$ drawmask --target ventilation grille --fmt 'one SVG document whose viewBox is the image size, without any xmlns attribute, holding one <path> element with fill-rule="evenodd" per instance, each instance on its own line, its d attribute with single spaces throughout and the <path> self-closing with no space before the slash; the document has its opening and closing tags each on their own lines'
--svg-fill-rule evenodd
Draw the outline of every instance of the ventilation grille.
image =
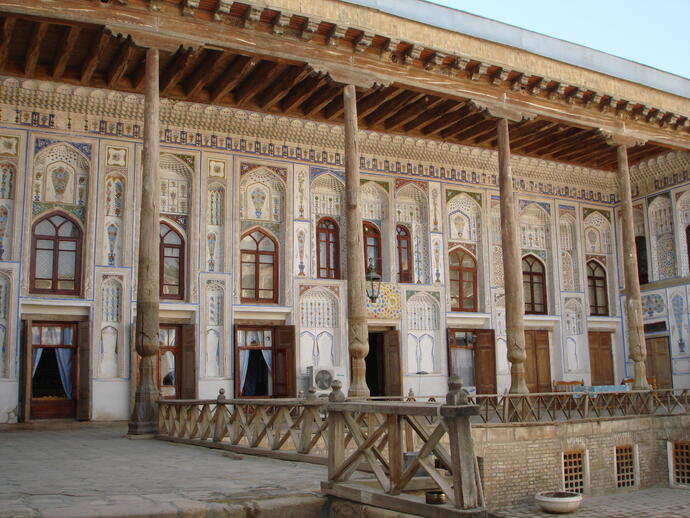
<svg viewBox="0 0 690 518">
<path fill-rule="evenodd" d="M 673 452 L 673 473 L 675 484 L 680 485 L 690 485 L 690 442 L 685 441 L 674 443 Z"/>
<path fill-rule="evenodd" d="M 631 487 L 635 487 L 634 451 L 634 447 L 630 445 L 625 445 L 615 447 L 616 479 L 617 487 L 622 488 Z"/>
<path fill-rule="evenodd" d="M 563 472 L 564 490 L 579 493 L 584 493 L 584 456 L 583 451 L 571 451 L 563 453 Z"/>
</svg>

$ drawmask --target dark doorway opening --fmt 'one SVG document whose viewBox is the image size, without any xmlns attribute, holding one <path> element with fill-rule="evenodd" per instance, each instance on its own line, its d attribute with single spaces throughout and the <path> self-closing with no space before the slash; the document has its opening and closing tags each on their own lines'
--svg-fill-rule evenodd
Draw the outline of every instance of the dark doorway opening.
<svg viewBox="0 0 690 518">
<path fill-rule="evenodd" d="M 366 358 L 366 381 L 370 391 L 370 396 L 374 397 L 387 395 L 385 394 L 384 371 L 385 373 L 384 359 L 384 332 L 368 332 L 369 346 L 369 352 Z"/>
<path fill-rule="evenodd" d="M 272 395 L 269 387 L 269 383 L 271 372 L 264 358 L 263 351 L 257 350 L 250 350 L 249 355 L 246 379 L 243 389 L 243 396 L 261 396 L 263 397 Z"/>
</svg>

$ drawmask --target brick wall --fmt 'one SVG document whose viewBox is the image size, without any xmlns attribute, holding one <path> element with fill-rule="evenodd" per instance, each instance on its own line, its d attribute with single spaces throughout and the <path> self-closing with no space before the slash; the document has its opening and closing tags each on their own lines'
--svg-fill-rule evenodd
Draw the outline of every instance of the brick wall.
<svg viewBox="0 0 690 518">
<path fill-rule="evenodd" d="M 562 452 L 582 449 L 586 452 L 585 462 L 589 476 L 585 475 L 585 493 L 593 495 L 631 490 L 617 487 L 615 475 L 615 447 L 622 445 L 637 445 L 639 468 L 638 487 L 668 486 L 667 441 L 690 440 L 690 415 L 678 416 L 648 417 L 541 424 L 475 425 L 472 430 L 476 455 L 482 459 L 483 483 L 487 503 L 490 508 L 497 508 L 531 499 L 535 492 L 549 490 L 562 490 Z"/>
</svg>

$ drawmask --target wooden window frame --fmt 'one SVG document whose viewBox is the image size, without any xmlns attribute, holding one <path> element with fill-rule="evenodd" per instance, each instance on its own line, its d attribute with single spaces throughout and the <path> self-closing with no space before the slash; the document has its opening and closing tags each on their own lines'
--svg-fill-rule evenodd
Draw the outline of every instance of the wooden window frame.
<svg viewBox="0 0 690 518">
<path fill-rule="evenodd" d="M 685 231 L 686 245 L 686 249 L 688 264 L 688 275 L 690 275 L 690 223 L 688 226 L 687 224 Z"/>
<path fill-rule="evenodd" d="M 523 289 L 525 289 L 525 276 L 529 277 L 527 283 L 529 287 L 529 303 L 525 292 L 525 314 L 548 314 L 548 305 L 546 279 L 546 264 L 533 254 L 530 254 L 523 257 L 521 261 L 522 265 L 523 281 Z M 534 302 L 535 288 L 536 284 L 534 280 L 536 278 L 540 279 L 543 310 L 539 311 L 535 310 L 536 303 Z M 539 264 L 542 270 L 539 273 L 534 271 L 534 264 Z M 524 269 L 526 261 L 529 270 Z"/>
<path fill-rule="evenodd" d="M 374 248 L 375 265 L 374 266 L 376 273 L 382 276 L 382 248 L 381 231 L 376 225 L 368 221 L 363 221 L 363 236 L 365 269 L 367 269 L 369 265 L 368 258 L 368 248 Z M 374 246 L 368 246 L 368 240 L 369 236 L 375 239 Z"/>
<path fill-rule="evenodd" d="M 340 279 L 340 268 L 339 225 L 333 218 L 327 217 L 323 217 L 317 223 L 316 230 L 317 278 L 324 279 Z M 321 267 L 321 244 L 324 243 L 326 248 L 325 267 Z M 328 228 L 321 225 L 333 224 L 333 228 Z M 331 264 L 331 257 L 334 257 L 334 264 Z M 334 253 L 330 252 L 332 248 Z"/>
<path fill-rule="evenodd" d="M 31 243 L 30 272 L 30 293 L 45 294 L 72 295 L 79 295 L 81 288 L 82 260 L 83 230 L 76 220 L 61 212 L 53 212 L 42 217 L 36 220 L 32 226 Z M 38 240 L 49 240 L 53 242 L 53 255 L 51 281 L 53 288 L 49 289 L 40 288 L 36 287 L 36 270 L 37 250 Z M 59 281 L 59 277 L 58 273 L 60 258 L 60 242 L 76 242 L 74 277 L 74 289 L 68 290 L 62 290 L 57 288 Z M 55 216 L 60 216 L 66 220 L 56 227 L 54 236 L 45 236 L 36 234 L 36 227 L 44 221 L 48 221 L 55 226 L 55 225 L 50 219 Z M 71 237 L 59 236 L 59 228 L 67 222 L 69 222 L 77 229 L 78 237 Z"/>
<path fill-rule="evenodd" d="M 608 291 L 607 273 L 602 264 L 595 260 L 591 260 L 586 263 L 587 269 L 587 276 L 589 297 L 590 315 L 595 316 L 609 316 Z M 604 296 L 604 300 L 600 301 L 598 295 L 598 289 L 603 289 Z M 597 275 L 600 271 L 602 275 Z"/>
<path fill-rule="evenodd" d="M 449 273 L 452 271 L 457 271 L 459 276 L 459 280 L 451 280 L 449 274 L 449 281 L 450 291 L 452 295 L 452 287 L 453 283 L 458 283 L 460 306 L 453 306 L 451 296 L 451 311 L 466 312 L 478 312 L 478 283 L 477 260 L 470 252 L 462 248 L 457 248 L 449 252 Z M 473 304 L 470 308 L 462 307 L 462 300 L 465 298 L 462 296 L 464 283 L 463 274 L 467 272 L 472 272 L 473 292 Z M 474 264 L 474 268 L 462 267 L 463 261 L 465 255 L 469 256 L 472 260 Z M 459 266 L 451 266 L 450 256 L 454 254 L 461 254 L 459 257 Z"/>
<path fill-rule="evenodd" d="M 161 392 L 161 385 L 160 365 L 162 355 L 167 351 L 172 352 L 175 359 L 175 394 L 171 396 L 163 396 L 161 393 L 161 397 L 165 399 L 182 399 L 181 390 L 182 385 L 183 369 L 182 363 L 183 361 L 182 354 L 183 340 L 181 324 L 168 324 L 160 323 L 159 330 L 165 329 L 168 330 L 175 330 L 176 336 L 176 346 L 163 345 L 159 342 L 157 361 L 157 375 L 156 380 L 159 393 Z"/>
<path fill-rule="evenodd" d="M 240 298 L 242 303 L 272 303 L 277 304 L 279 296 L 279 247 L 277 241 L 269 234 L 261 228 L 253 228 L 241 235 L 240 242 L 255 232 L 258 232 L 264 236 L 262 239 L 268 239 L 274 243 L 274 251 L 263 251 L 259 250 L 259 242 L 252 237 L 256 245 L 255 250 L 245 250 L 240 247 Z M 260 257 L 263 255 L 269 255 L 273 257 L 273 284 L 272 288 L 273 296 L 270 298 L 260 298 Z M 242 268 L 243 264 L 254 264 L 254 287 L 252 288 L 242 286 Z M 256 298 L 242 296 L 243 289 L 250 289 L 255 292 Z M 241 259 L 243 254 L 250 254 L 254 256 L 253 262 L 245 262 Z"/>
<path fill-rule="evenodd" d="M 185 273 L 186 241 L 183 235 L 172 225 L 166 221 L 160 221 L 160 225 L 164 225 L 169 229 L 164 235 L 160 236 L 159 251 L 159 295 L 161 299 L 172 300 L 184 300 L 185 294 Z M 177 294 L 164 294 L 164 277 L 165 259 L 166 257 L 165 252 L 166 248 L 177 249 L 180 251 L 178 257 L 174 257 L 179 260 L 178 285 L 179 290 Z M 174 232 L 179 238 L 181 242 L 180 245 L 165 243 L 164 239 L 170 232 Z"/>
<path fill-rule="evenodd" d="M 398 278 L 398 283 L 412 283 L 414 268 L 413 261 L 412 238 L 412 234 L 410 230 L 406 225 L 398 224 L 396 227 L 396 241 L 398 260 L 398 265 L 399 269 Z M 408 267 L 407 269 L 403 270 L 403 264 L 404 254 L 406 256 Z M 407 241 L 407 253 L 405 254 L 403 250 L 403 243 Z"/>
<path fill-rule="evenodd" d="M 647 253 L 646 244 L 646 238 L 643 234 L 642 236 L 635 236 L 635 247 L 637 259 L 637 271 L 638 279 L 640 284 L 647 284 L 649 281 L 649 274 Z"/>
</svg>

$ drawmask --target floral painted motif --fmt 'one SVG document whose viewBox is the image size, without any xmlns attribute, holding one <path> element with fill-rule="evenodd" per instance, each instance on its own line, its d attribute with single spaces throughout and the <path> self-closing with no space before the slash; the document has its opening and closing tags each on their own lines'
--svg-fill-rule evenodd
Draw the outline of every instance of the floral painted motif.
<svg viewBox="0 0 690 518">
<path fill-rule="evenodd" d="M 15 172 L 15 167 L 11 164 L 5 163 L 0 165 L 0 198 L 5 199 L 11 199 L 12 197 L 13 188 Z"/>
<path fill-rule="evenodd" d="M 213 232 L 209 232 L 207 236 L 207 241 L 209 253 L 208 267 L 210 272 L 214 272 L 216 263 L 215 258 L 215 251 L 217 239 L 217 235 Z"/>
<path fill-rule="evenodd" d="M 250 194 L 251 198 L 254 208 L 256 217 L 261 219 L 263 208 L 266 198 L 266 194 L 264 190 L 256 188 Z"/>
<path fill-rule="evenodd" d="M 65 193 L 70 176 L 70 172 L 63 167 L 59 166 L 51 171 L 51 179 L 53 186 L 54 190 L 59 201 L 61 201 Z"/>
<path fill-rule="evenodd" d="M 651 317 L 656 314 L 662 314 L 665 310 L 665 306 L 663 298 L 657 294 L 650 294 L 642 296 L 642 302 L 643 310 L 647 317 Z"/>
<path fill-rule="evenodd" d="M 108 266 L 115 266 L 115 249 L 117 241 L 118 227 L 114 224 L 110 224 L 107 229 L 108 247 Z"/>
<path fill-rule="evenodd" d="M 381 283 L 380 288 L 380 293 L 376 301 L 372 303 L 368 298 L 367 301 L 368 318 L 376 319 L 397 320 L 401 317 L 401 295 L 400 290 L 396 284 L 388 283 Z"/>
</svg>

